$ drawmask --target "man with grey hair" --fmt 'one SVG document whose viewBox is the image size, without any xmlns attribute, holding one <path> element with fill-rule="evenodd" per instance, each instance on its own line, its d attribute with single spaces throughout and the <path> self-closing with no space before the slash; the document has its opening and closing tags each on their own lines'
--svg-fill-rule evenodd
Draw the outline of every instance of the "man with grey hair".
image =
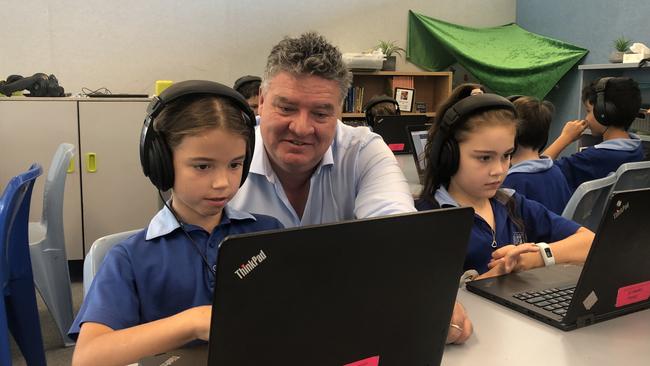
<svg viewBox="0 0 650 366">
<path fill-rule="evenodd" d="M 317 33 L 309 32 L 295 38 L 285 38 L 273 47 L 267 61 L 259 98 L 259 126 L 256 131 L 255 150 L 247 180 L 230 204 L 233 208 L 274 216 L 287 227 L 326 223 L 416 211 L 408 184 L 393 154 L 379 135 L 373 133 L 367 128 L 357 128 L 345 125 L 339 119 L 352 76 L 343 61 L 340 51 Z M 471 333 L 471 324 L 458 303 L 451 321 L 455 326 L 450 328 L 448 342 L 463 343 Z"/>
<path fill-rule="evenodd" d="M 258 213 L 266 213 L 277 218 L 287 227 L 326 223 L 415 211 L 408 184 L 394 156 L 380 136 L 372 133 L 367 129 L 347 126 L 339 120 L 343 102 L 351 82 L 351 74 L 343 62 L 340 51 L 316 33 L 306 33 L 297 38 L 286 38 L 274 47 L 270 54 L 263 79 L 259 101 L 259 127 L 256 134 L 256 146 L 248 178 L 231 203 L 232 207 L 245 209 Z"/>
</svg>

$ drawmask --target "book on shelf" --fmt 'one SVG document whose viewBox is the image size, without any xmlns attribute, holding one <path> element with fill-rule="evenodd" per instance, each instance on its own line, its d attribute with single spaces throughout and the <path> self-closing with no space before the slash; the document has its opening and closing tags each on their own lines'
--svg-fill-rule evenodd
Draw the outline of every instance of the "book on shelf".
<svg viewBox="0 0 650 366">
<path fill-rule="evenodd" d="M 344 104 L 343 113 L 361 113 L 363 106 L 363 101 L 364 87 L 350 87 L 348 90 L 348 94 Z"/>
</svg>

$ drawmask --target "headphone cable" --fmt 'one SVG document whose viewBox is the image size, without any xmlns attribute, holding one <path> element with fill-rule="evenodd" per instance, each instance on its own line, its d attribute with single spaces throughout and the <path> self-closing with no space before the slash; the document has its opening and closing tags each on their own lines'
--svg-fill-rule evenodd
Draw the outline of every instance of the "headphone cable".
<svg viewBox="0 0 650 366">
<path fill-rule="evenodd" d="M 159 196 L 164 205 L 172 214 L 179 225 L 181 229 L 190 241 L 200 256 L 205 266 L 209 270 L 213 277 L 213 279 L 216 279 L 216 269 L 210 266 L 209 262 L 208 262 L 207 258 L 200 249 L 198 245 L 191 236 L 186 230 L 184 226 L 185 225 L 179 218 L 176 213 L 167 203 L 164 199 L 159 188 L 158 190 Z"/>
</svg>

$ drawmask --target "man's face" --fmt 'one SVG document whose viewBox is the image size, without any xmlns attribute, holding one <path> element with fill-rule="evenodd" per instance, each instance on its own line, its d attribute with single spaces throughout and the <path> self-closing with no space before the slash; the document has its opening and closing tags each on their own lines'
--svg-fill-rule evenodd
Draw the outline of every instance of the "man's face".
<svg viewBox="0 0 650 366">
<path fill-rule="evenodd" d="M 277 174 L 309 173 L 317 166 L 332 143 L 336 130 L 337 120 L 341 112 L 341 97 L 338 82 L 311 75 L 306 75 L 297 77 L 282 71 L 270 80 L 266 92 L 261 94 L 259 99 L 260 127 L 266 151 Z"/>
</svg>

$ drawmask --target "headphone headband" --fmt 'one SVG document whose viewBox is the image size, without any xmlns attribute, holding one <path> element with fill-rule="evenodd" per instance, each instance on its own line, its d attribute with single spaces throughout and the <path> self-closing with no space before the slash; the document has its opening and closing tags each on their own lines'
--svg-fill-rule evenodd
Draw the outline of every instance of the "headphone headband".
<svg viewBox="0 0 650 366">
<path fill-rule="evenodd" d="M 458 143 L 454 137 L 454 131 L 469 118 L 482 110 L 491 109 L 504 109 L 509 110 L 516 114 L 515 106 L 505 98 L 495 94 L 477 94 L 466 97 L 460 100 L 447 109 L 438 123 L 438 129 L 433 138 L 430 149 L 429 164 L 434 173 L 438 175 L 442 180 L 448 179 L 455 174 L 458 168 L 460 157 Z"/>
<path fill-rule="evenodd" d="M 387 95 L 377 95 L 368 100 L 362 109 L 365 114 L 367 124 L 372 127 L 374 123 L 374 118 L 375 116 L 370 113 L 371 108 L 378 104 L 382 103 L 389 102 L 395 105 L 397 115 L 400 115 L 401 113 L 398 102 L 394 98 Z"/>
<path fill-rule="evenodd" d="M 256 119 L 252 110 L 241 94 L 222 84 L 210 81 L 198 80 L 189 80 L 176 83 L 166 89 L 158 96 L 153 98 L 148 107 L 141 134 L 140 143 L 140 159 L 144 174 L 148 177 L 156 187 L 162 191 L 172 188 L 174 180 L 173 159 L 172 152 L 164 138 L 154 129 L 154 120 L 167 105 L 184 96 L 205 94 L 228 99 L 241 111 L 243 118 L 249 130 L 249 137 L 247 144 L 246 155 L 243 166 L 242 179 L 240 185 L 244 183 L 248 173 L 255 143 L 255 130 Z"/>
<path fill-rule="evenodd" d="M 253 82 L 261 82 L 262 80 L 260 77 L 251 75 L 245 75 L 247 76 L 243 76 L 236 80 L 233 86 L 233 89 L 237 91 L 244 85 Z"/>
</svg>

